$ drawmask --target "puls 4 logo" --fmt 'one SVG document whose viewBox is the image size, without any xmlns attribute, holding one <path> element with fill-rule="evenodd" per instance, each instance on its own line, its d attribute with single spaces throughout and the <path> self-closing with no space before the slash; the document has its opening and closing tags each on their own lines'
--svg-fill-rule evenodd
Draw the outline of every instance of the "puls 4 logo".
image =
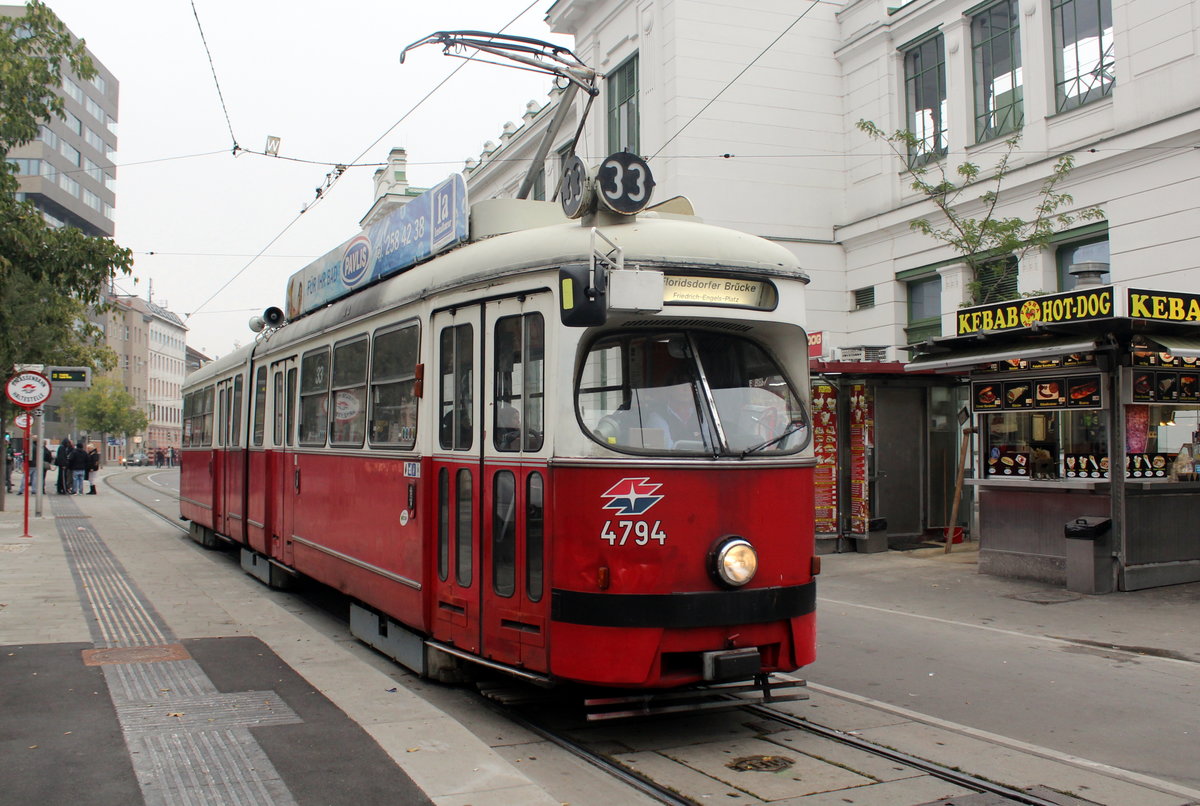
<svg viewBox="0 0 1200 806">
<path fill-rule="evenodd" d="M 664 546 L 667 536 L 661 527 L 661 520 L 651 522 L 640 518 L 666 496 L 656 493 L 663 485 L 651 482 L 648 477 L 623 478 L 600 495 L 606 502 L 602 509 L 614 511 L 618 517 L 625 516 L 628 520 L 605 520 L 600 537 L 612 546 L 623 546 L 630 542 L 642 547 L 653 540 Z"/>
</svg>

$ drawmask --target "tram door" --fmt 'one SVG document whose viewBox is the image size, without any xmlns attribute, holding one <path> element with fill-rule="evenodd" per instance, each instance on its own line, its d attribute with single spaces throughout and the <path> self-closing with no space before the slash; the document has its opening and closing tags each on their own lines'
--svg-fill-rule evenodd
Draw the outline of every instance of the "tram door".
<svg viewBox="0 0 1200 806">
<path fill-rule="evenodd" d="M 547 671 L 546 631 L 549 601 L 545 583 L 544 519 L 547 480 L 545 418 L 546 324 L 555 313 L 549 293 L 489 302 L 485 307 L 485 373 L 483 387 L 483 454 L 481 528 L 483 543 L 483 656 L 538 671 Z"/>
<path fill-rule="evenodd" d="M 432 462 L 435 503 L 435 570 L 434 637 L 499 662 L 546 669 L 545 630 L 550 599 L 544 585 L 543 516 L 546 497 L 544 361 L 545 324 L 553 310 L 549 293 L 502 300 L 436 315 L 432 320 L 436 373 L 430 391 L 435 397 L 438 421 Z"/>
<path fill-rule="evenodd" d="M 289 566 L 292 562 L 292 541 L 294 514 L 294 497 L 297 492 L 296 459 L 295 450 L 298 385 L 298 372 L 296 356 L 292 356 L 283 360 L 273 362 L 270 367 L 269 390 L 271 418 L 267 442 L 270 447 L 267 453 L 267 478 L 263 489 L 272 509 L 267 513 L 268 523 L 267 555 Z"/>
<path fill-rule="evenodd" d="M 480 392 L 482 313 L 480 306 L 467 306 L 451 312 L 443 311 L 432 316 L 430 332 L 434 353 L 434 373 L 426 372 L 426 394 L 433 394 L 435 416 L 431 468 L 434 499 L 434 573 L 432 580 L 435 592 L 431 619 L 434 637 L 470 652 L 479 652 L 481 643 L 480 544 L 479 534 L 480 436 Z"/>
<path fill-rule="evenodd" d="M 215 514 L 215 530 L 238 541 L 244 540 L 244 503 L 243 499 L 244 471 L 241 433 L 244 399 L 244 375 L 238 375 L 217 385 L 218 406 L 217 433 L 218 446 L 216 476 L 214 480 L 219 508 Z"/>
</svg>

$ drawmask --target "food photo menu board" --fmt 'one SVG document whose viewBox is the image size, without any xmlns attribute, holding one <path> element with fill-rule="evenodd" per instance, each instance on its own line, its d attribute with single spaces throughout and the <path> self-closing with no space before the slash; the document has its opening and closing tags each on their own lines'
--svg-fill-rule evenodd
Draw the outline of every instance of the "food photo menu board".
<svg viewBox="0 0 1200 806">
<path fill-rule="evenodd" d="M 1133 403 L 1200 402 L 1200 371 L 1192 370 L 1154 370 L 1135 367 L 1131 372 L 1130 399 Z"/>
<path fill-rule="evenodd" d="M 996 411 L 1073 409 L 1102 407 L 1101 375 L 1078 375 L 1063 377 L 1041 377 L 1011 381 L 976 381 L 972 383 L 972 401 L 974 410 L 979 412 Z"/>
</svg>

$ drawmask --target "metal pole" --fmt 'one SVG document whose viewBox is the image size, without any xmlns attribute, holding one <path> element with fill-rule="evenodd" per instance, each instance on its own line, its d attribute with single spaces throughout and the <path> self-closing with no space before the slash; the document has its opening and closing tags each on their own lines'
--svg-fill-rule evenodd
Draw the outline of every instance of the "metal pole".
<svg viewBox="0 0 1200 806">
<path fill-rule="evenodd" d="M 519 199 L 527 199 L 540 168 L 542 168 L 551 144 L 573 106 L 573 101 L 578 90 L 578 86 L 572 82 L 564 91 L 560 98 L 554 119 L 546 130 L 536 152 L 532 163 L 524 178 L 516 196 Z"/>
<path fill-rule="evenodd" d="M 39 406 L 34 412 L 38 420 L 38 449 L 40 453 L 37 470 L 39 477 L 36 481 L 40 482 L 37 491 L 35 516 L 39 518 L 43 517 L 43 500 L 46 474 L 47 470 L 45 466 L 44 425 L 44 406 Z"/>
<path fill-rule="evenodd" d="M 23 523 L 24 525 L 22 537 L 32 537 L 29 531 L 29 497 L 30 493 L 29 456 L 32 452 L 31 447 L 31 423 L 30 419 L 31 415 L 28 410 L 24 410 L 26 415 L 25 427 L 23 428 L 26 457 L 25 478 L 23 486 L 24 490 Z"/>
</svg>

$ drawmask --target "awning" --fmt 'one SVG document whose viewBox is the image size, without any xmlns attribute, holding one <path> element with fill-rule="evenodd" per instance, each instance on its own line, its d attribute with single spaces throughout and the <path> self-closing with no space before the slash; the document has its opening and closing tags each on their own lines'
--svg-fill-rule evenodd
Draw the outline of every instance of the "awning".
<svg viewBox="0 0 1200 806">
<path fill-rule="evenodd" d="M 1044 358 L 1054 356 L 1091 352 L 1097 349 L 1095 339 L 1068 338 L 1041 339 L 1035 342 L 1025 341 L 1012 342 L 1006 345 L 993 344 L 985 346 L 951 350 L 920 355 L 904 366 L 906 371 L 935 370 L 952 370 L 1005 360 Z"/>
<path fill-rule="evenodd" d="M 1200 337 L 1175 336 L 1159 335 L 1141 335 L 1149 343 L 1174 356 L 1200 358 Z"/>
</svg>

